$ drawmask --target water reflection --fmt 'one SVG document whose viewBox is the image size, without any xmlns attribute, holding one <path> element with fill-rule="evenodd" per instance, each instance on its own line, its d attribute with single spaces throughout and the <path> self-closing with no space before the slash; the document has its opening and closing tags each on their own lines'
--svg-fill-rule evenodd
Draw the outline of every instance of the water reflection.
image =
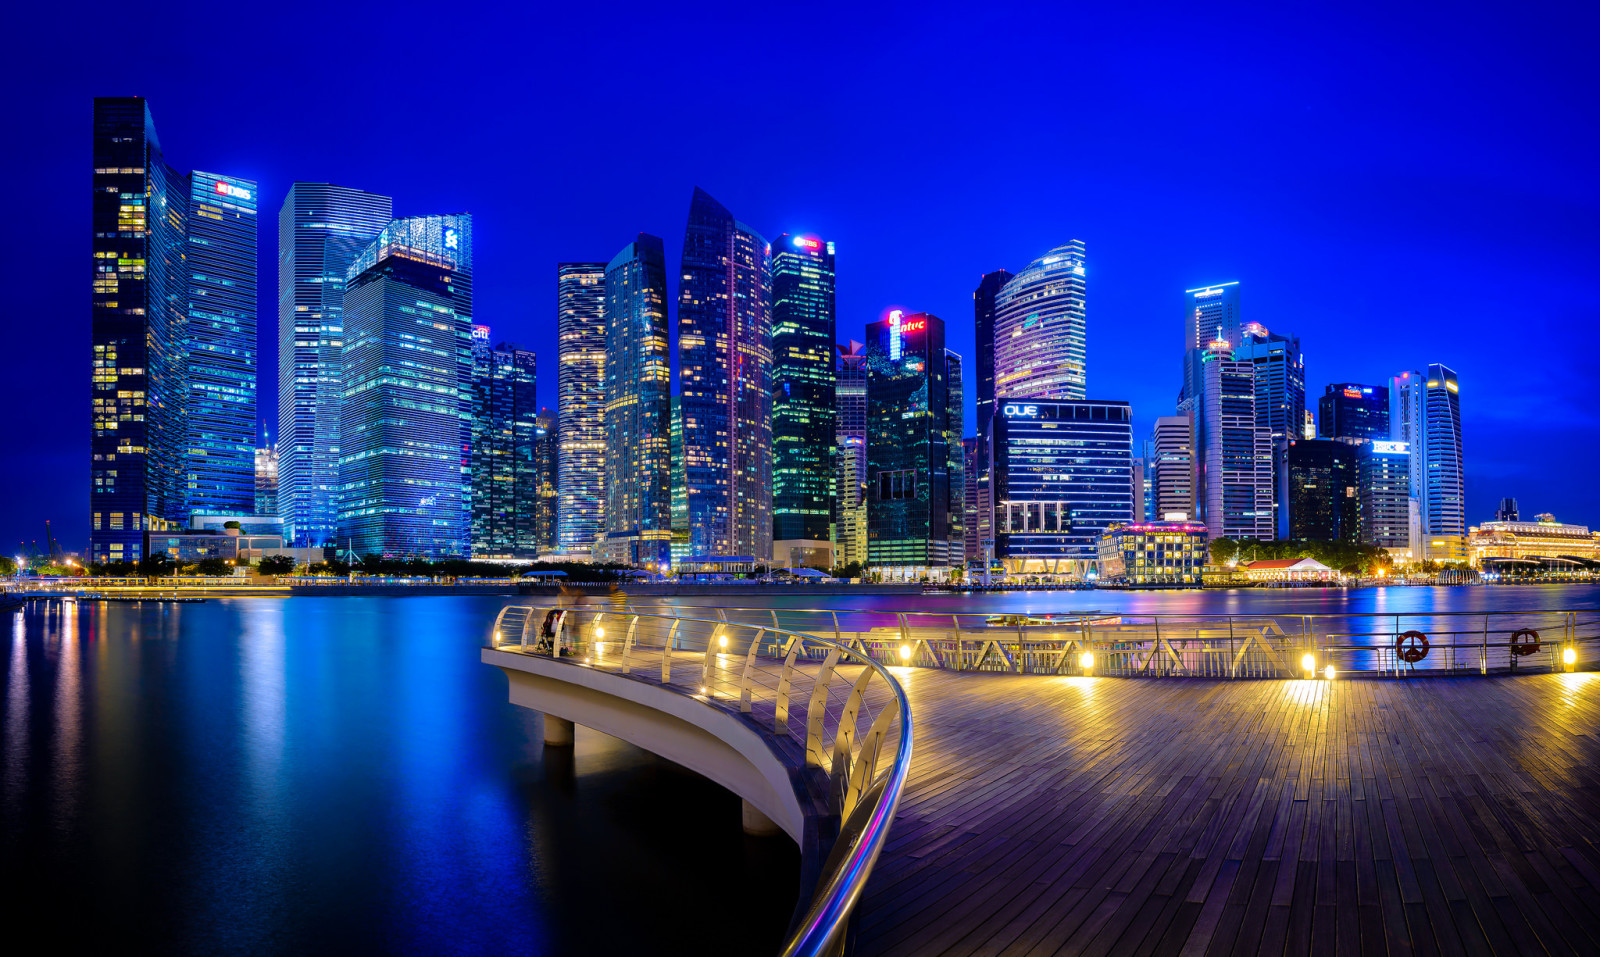
<svg viewBox="0 0 1600 957">
<path fill-rule="evenodd" d="M 571 751 L 545 751 L 535 714 L 508 704 L 504 675 L 479 661 L 479 646 L 500 599 L 220 599 L 194 606 L 98 603 L 64 615 L 41 607 L 16 615 L 7 631 L 0 862 L 0 916 L 54 928 L 56 946 L 71 951 L 135 945 L 154 952 L 345 953 L 426 952 L 599 953 L 662 952 L 660 928 L 681 918 L 681 901 L 715 900 L 733 952 L 772 953 L 792 908 L 799 859 L 789 841 L 748 843 L 740 831 L 738 799 L 709 782 L 613 739 L 582 730 Z"/>
</svg>

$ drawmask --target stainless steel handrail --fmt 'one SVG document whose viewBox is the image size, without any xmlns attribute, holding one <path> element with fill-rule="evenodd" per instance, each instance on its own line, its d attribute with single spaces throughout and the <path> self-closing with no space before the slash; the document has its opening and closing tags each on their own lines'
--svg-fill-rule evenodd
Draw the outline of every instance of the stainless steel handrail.
<svg viewBox="0 0 1600 957">
<path fill-rule="evenodd" d="M 782 665 L 774 699 L 774 733 L 789 735 L 789 698 L 794 689 L 800 652 L 809 644 L 822 646 L 828 653 L 814 679 L 806 715 L 806 764 L 828 776 L 830 796 L 844 825 L 807 909 L 785 943 L 783 957 L 819 957 L 841 953 L 846 925 L 886 841 L 908 775 L 913 745 L 910 703 L 890 669 L 832 639 L 775 627 L 603 607 L 506 605 L 497 615 L 491 634 L 492 649 L 532 654 L 582 667 L 613 668 L 625 676 L 644 681 L 654 669 L 635 669 L 634 658 L 651 634 L 639 625 L 642 619 L 665 625 L 658 684 L 671 685 L 674 653 L 704 638 L 698 696 L 712 707 L 726 701 L 724 709 L 750 715 L 757 688 L 755 664 L 764 649 L 783 649 Z M 835 723 L 832 762 L 826 761 L 825 723 L 830 685 L 841 659 L 864 667 Z M 736 657 L 737 644 L 730 641 L 729 629 L 746 629 L 748 634 L 737 697 L 720 693 L 716 670 L 729 671 L 733 663 L 713 660 Z M 881 708 L 875 717 L 868 714 L 864 693 L 872 675 L 878 675 L 892 694 L 893 709 Z M 882 775 L 877 774 L 882 742 L 894 720 L 900 723 L 894 758 Z M 569 625 L 565 616 L 552 634 L 544 635 L 544 623 L 552 611 L 562 611 L 575 620 Z M 602 629 L 608 617 L 624 629 L 619 643 Z M 606 645 L 620 644 L 620 653 L 607 658 Z"/>
<path fill-rule="evenodd" d="M 1155 614 L 1079 611 L 1035 613 L 1012 611 L 973 613 L 852 608 L 817 609 L 705 607 L 642 601 L 633 603 L 582 603 L 571 607 L 663 611 L 714 612 L 719 620 L 753 619 L 819 637 L 830 635 L 862 658 L 943 669 L 1067 675 L 1220 677 L 1225 678 L 1302 677 L 1304 655 L 1311 654 L 1319 672 L 1337 659 L 1339 671 L 1388 675 L 1459 674 L 1463 668 L 1480 673 L 1548 665 L 1553 670 L 1576 670 L 1580 659 L 1592 665 L 1600 656 L 1600 610 L 1261 613 L 1245 614 L 1189 613 Z M 1415 627 L 1430 635 L 1431 657 L 1414 666 L 1400 662 L 1393 652 L 1396 638 Z M 1512 655 L 1510 633 L 1530 625 L 1544 633 L 1539 655 Z"/>
</svg>

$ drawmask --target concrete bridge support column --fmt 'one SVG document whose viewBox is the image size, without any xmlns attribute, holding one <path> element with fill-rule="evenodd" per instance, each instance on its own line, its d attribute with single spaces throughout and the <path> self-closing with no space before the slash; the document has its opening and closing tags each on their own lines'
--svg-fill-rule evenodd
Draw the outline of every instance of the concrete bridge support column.
<svg viewBox="0 0 1600 957">
<path fill-rule="evenodd" d="M 546 746 L 572 747 L 574 743 L 574 723 L 570 720 L 557 717 L 544 712 L 543 716 L 544 732 L 544 742 Z"/>
<path fill-rule="evenodd" d="M 745 834 L 759 837 L 774 836 L 780 833 L 780 826 L 749 801 L 741 798 L 742 822 L 742 827 Z"/>
</svg>

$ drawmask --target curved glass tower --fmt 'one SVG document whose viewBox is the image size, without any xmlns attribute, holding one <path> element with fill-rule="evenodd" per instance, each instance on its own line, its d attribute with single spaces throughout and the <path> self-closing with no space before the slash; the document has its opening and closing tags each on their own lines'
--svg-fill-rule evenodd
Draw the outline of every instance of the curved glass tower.
<svg viewBox="0 0 1600 957">
<path fill-rule="evenodd" d="M 994 393 L 996 401 L 1012 398 L 1079 400 L 1086 396 L 1085 353 L 1086 328 L 1085 309 L 1085 245 L 1075 239 L 1046 253 L 1006 283 L 996 299 L 994 334 Z"/>
</svg>

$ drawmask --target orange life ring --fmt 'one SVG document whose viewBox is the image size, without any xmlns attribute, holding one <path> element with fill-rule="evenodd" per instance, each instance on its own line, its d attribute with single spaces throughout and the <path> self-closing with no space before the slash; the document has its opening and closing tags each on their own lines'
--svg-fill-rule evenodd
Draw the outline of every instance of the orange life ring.
<svg viewBox="0 0 1600 957">
<path fill-rule="evenodd" d="M 1399 635 L 1396 641 L 1395 648 L 1397 656 L 1403 661 L 1413 664 L 1426 658 L 1430 649 L 1430 643 L 1428 637 L 1422 632 L 1415 630 L 1409 630 Z"/>
<path fill-rule="evenodd" d="M 1513 654 L 1520 657 L 1535 654 L 1540 650 L 1540 636 L 1536 630 L 1524 628 L 1512 633 L 1510 637 L 1510 649 Z M 1526 638 L 1532 640 L 1526 641 L 1519 640 Z"/>
</svg>

